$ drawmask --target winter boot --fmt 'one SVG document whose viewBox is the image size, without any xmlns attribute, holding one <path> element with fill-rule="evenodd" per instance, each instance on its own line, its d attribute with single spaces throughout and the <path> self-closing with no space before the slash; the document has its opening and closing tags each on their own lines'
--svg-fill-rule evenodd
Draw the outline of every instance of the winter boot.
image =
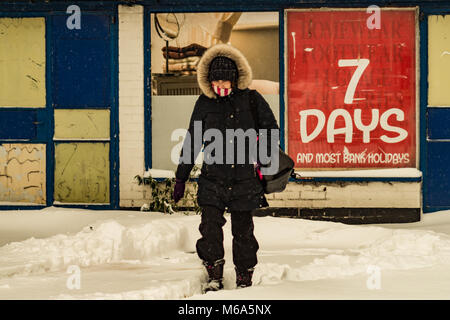
<svg viewBox="0 0 450 320">
<path fill-rule="evenodd" d="M 205 286 L 204 284 L 203 290 L 205 293 L 209 291 L 217 291 L 223 289 L 223 270 L 225 261 L 223 258 L 212 263 L 205 261 L 203 263 L 205 267 L 209 277 L 208 282 Z"/>
<path fill-rule="evenodd" d="M 252 275 L 253 277 L 254 268 L 240 270 L 236 268 L 235 267 L 236 275 L 236 282 L 237 288 L 243 288 L 248 287 L 252 285 Z"/>
</svg>

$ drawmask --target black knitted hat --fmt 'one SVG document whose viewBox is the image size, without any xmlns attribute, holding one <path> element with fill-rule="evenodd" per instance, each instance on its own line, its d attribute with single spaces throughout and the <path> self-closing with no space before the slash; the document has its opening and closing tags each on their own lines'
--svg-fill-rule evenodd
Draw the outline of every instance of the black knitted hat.
<svg viewBox="0 0 450 320">
<path fill-rule="evenodd" d="M 208 80 L 211 81 L 224 80 L 228 80 L 232 82 L 236 81 L 238 77 L 238 72 L 237 67 L 234 61 L 224 56 L 216 56 L 211 62 L 209 68 Z"/>
</svg>

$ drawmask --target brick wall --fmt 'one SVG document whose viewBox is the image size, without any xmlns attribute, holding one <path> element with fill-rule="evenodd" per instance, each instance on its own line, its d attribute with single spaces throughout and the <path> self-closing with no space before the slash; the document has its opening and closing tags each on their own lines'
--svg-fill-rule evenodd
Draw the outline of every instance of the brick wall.
<svg viewBox="0 0 450 320">
<path fill-rule="evenodd" d="M 304 181 L 300 183 L 292 182 L 288 184 L 284 192 L 265 195 L 270 207 L 297 208 L 408 208 L 421 208 L 421 184 L 418 182 L 329 182 L 325 183 Z M 192 198 L 188 196 L 188 192 L 195 195 L 196 193 L 195 182 L 187 182 L 185 196 L 177 205 L 184 207 L 192 206 Z M 149 200 L 150 188 L 146 193 L 146 199 Z"/>
<path fill-rule="evenodd" d="M 360 207 L 409 208 L 420 208 L 421 198 L 421 184 L 418 182 L 329 182 L 325 183 L 305 181 L 299 184 L 294 182 L 289 183 L 285 191 L 281 193 L 266 195 L 270 206 L 277 207 L 329 208 L 338 208 L 342 207 L 351 208 Z"/>
<path fill-rule="evenodd" d="M 144 199 L 144 187 L 133 183 L 133 179 L 137 174 L 142 175 L 145 169 L 144 158 L 144 64 L 143 35 L 143 7 L 138 5 L 134 6 L 124 6 L 120 5 L 118 9 L 119 19 L 119 124 L 120 172 L 119 176 L 120 190 L 120 207 L 139 207 L 146 202 Z"/>
</svg>

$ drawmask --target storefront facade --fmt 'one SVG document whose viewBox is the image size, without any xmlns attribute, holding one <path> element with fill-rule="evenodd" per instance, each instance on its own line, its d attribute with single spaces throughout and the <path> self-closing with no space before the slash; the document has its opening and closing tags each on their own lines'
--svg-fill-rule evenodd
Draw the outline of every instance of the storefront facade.
<svg viewBox="0 0 450 320">
<path fill-rule="evenodd" d="M 138 208 L 150 200 L 148 186 L 137 185 L 133 178 L 149 170 L 161 178 L 177 166 L 173 159 L 181 140 L 172 133 L 187 126 L 198 92 L 195 81 L 195 63 L 201 55 L 201 49 L 219 42 L 229 42 L 246 54 L 254 71 L 253 87 L 261 92 L 272 108 L 280 126 L 280 144 L 295 161 L 299 179 L 292 179 L 285 192 L 267 196 L 271 208 L 257 210 L 258 215 L 290 216 L 353 223 L 403 222 L 419 221 L 421 213 L 450 209 L 450 135 L 446 121 L 450 116 L 450 73 L 446 71 L 450 65 L 450 7 L 445 1 L 349 2 L 290 1 L 222 2 L 204 0 L 193 4 L 187 1 L 37 1 L 32 4 L 25 1 L 6 1 L 0 4 L 0 176 L 0 205 L 2 209 L 40 208 L 52 205 L 104 209 Z M 168 57 L 165 46 L 190 48 L 194 43 L 197 51 L 186 57 Z M 156 29 L 156 21 L 176 27 L 176 37 L 167 41 Z"/>
</svg>

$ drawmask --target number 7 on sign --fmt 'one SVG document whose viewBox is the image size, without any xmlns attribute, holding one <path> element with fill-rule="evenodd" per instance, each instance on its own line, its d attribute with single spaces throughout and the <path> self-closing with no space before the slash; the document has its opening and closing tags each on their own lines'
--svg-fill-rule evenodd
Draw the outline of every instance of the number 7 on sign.
<svg viewBox="0 0 450 320">
<path fill-rule="evenodd" d="M 339 67 L 346 67 L 355 66 L 357 67 L 348 85 L 344 99 L 344 104 L 351 104 L 353 103 L 355 91 L 358 83 L 364 71 L 369 64 L 369 59 L 341 59 L 337 62 Z"/>
</svg>

